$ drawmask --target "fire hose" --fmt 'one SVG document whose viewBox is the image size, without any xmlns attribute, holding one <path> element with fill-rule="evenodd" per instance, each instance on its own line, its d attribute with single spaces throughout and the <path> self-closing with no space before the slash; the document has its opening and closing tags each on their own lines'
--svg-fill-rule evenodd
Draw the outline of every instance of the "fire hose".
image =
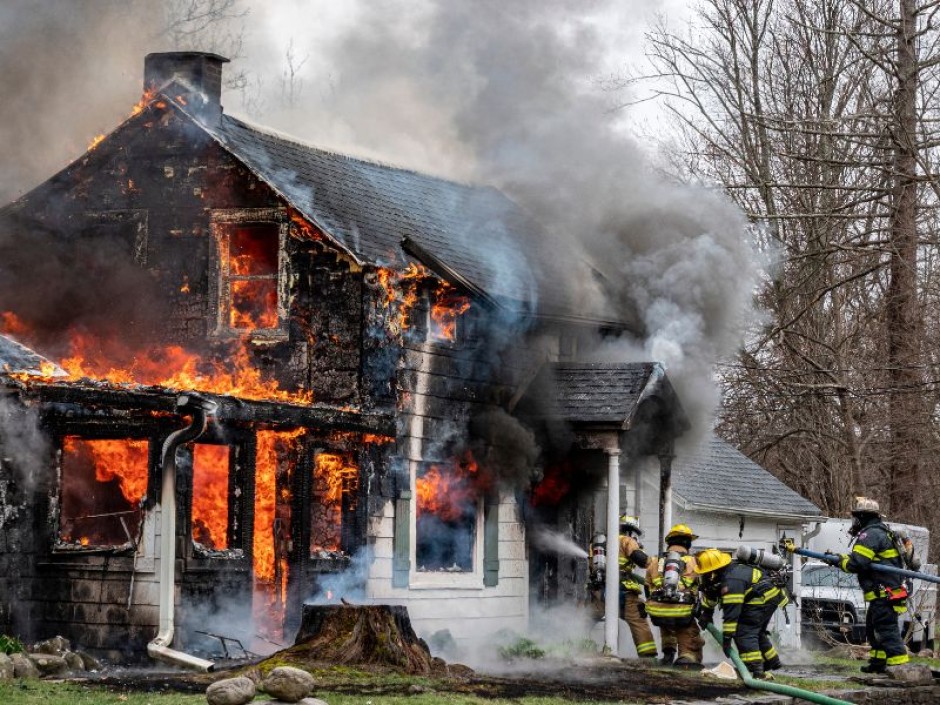
<svg viewBox="0 0 940 705">
<path fill-rule="evenodd" d="M 822 705 L 853 705 L 849 701 L 843 700 L 826 695 L 782 684 L 765 681 L 753 677 L 740 657 L 735 647 L 731 645 L 730 657 L 745 685 L 750 688 L 772 692 L 804 700 Z M 723 641 L 723 636 L 714 624 L 708 624 L 707 630 L 720 646 Z"/>
<path fill-rule="evenodd" d="M 780 548 L 786 552 L 810 558 L 814 558 L 831 565 L 838 566 L 840 562 L 840 554 L 828 553 L 822 553 L 803 548 L 797 548 L 793 540 L 785 537 L 780 541 Z M 940 584 L 940 576 L 934 576 L 912 570 L 885 565 L 877 562 L 872 562 L 869 567 L 874 571 L 894 574 L 909 578 L 923 580 L 933 583 Z"/>
</svg>

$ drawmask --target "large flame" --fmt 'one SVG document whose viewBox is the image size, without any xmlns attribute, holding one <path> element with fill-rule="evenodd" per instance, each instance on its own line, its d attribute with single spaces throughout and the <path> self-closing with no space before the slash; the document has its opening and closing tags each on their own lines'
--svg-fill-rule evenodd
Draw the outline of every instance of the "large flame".
<svg viewBox="0 0 940 705">
<path fill-rule="evenodd" d="M 432 336 L 439 340 L 453 341 L 456 339 L 457 321 L 460 316 L 470 308 L 470 301 L 468 297 L 458 294 L 456 288 L 442 280 L 435 293 L 435 300 L 431 308 Z"/>
<path fill-rule="evenodd" d="M 230 450 L 226 445 L 194 444 L 193 456 L 192 538 L 206 548 L 219 550 L 228 548 L 229 464 Z"/>
<path fill-rule="evenodd" d="M 252 362 L 247 340 L 230 341 L 225 347 L 225 354 L 210 360 L 179 345 L 155 346 L 142 349 L 131 347 L 118 338 L 94 337 L 74 328 L 65 334 L 69 342 L 69 354 L 58 363 L 68 373 L 68 377 L 56 377 L 57 381 L 89 378 L 127 385 L 152 385 L 175 389 L 188 389 L 252 399 L 307 403 L 313 402 L 312 394 L 305 390 L 292 392 L 280 389 L 276 380 L 265 379 Z M 12 312 L 0 313 L 0 332 L 29 341 L 29 326 Z M 51 377 L 55 367 L 49 365 L 43 372 Z"/>
</svg>

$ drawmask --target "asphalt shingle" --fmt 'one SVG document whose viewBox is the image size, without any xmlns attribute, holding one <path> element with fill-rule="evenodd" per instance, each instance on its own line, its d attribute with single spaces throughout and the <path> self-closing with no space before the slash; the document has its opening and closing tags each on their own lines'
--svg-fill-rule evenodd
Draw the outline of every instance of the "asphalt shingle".
<svg viewBox="0 0 940 705">
<path fill-rule="evenodd" d="M 723 440 L 713 437 L 691 454 L 678 454 L 673 463 L 673 489 L 678 495 L 692 505 L 725 509 L 736 509 L 786 516 L 819 517 L 823 511 L 775 477 L 768 471 Z"/>
</svg>

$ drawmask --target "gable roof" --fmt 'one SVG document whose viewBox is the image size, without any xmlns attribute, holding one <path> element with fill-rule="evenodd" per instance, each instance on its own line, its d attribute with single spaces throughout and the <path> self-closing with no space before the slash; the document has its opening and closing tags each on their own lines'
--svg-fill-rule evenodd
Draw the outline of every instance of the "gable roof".
<svg viewBox="0 0 940 705">
<path fill-rule="evenodd" d="M 516 302 L 531 302 L 541 295 L 540 309 L 561 309 L 561 302 L 551 300 L 551 287 L 536 293 L 538 253 L 532 249 L 543 236 L 539 223 L 496 188 L 461 184 L 414 171 L 363 160 L 310 146 L 259 129 L 224 113 L 218 126 L 203 126 L 227 149 L 301 213 L 361 261 L 388 266 L 404 266 L 412 259 L 402 249 L 403 238 L 410 239 L 476 288 L 496 298 Z"/>
<path fill-rule="evenodd" d="M 680 432 L 687 427 L 687 422 L 670 383 L 661 364 L 652 362 L 623 363 L 599 362 L 556 362 L 543 366 L 533 382 L 526 400 L 537 416 L 551 416 L 575 425 L 606 426 L 612 429 L 629 429 L 634 422 L 640 406 L 646 399 L 656 396 L 666 401 L 671 418 L 672 430 Z"/>
<path fill-rule="evenodd" d="M 824 515 L 820 509 L 728 443 L 713 436 L 692 453 L 678 454 L 673 463 L 673 490 L 680 496 L 683 505 L 690 508 L 738 514 L 754 514 L 787 517 L 818 518 Z"/>
</svg>

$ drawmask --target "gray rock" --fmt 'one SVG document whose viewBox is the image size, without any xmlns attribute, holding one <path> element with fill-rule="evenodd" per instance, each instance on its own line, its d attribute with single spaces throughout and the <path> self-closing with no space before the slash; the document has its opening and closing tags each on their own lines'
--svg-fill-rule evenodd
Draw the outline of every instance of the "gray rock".
<svg viewBox="0 0 940 705">
<path fill-rule="evenodd" d="M 97 671 L 101 670 L 102 666 L 99 660 L 90 654 L 80 650 L 74 652 L 83 660 L 83 670 L 88 671 Z"/>
<path fill-rule="evenodd" d="M 65 651 L 62 655 L 71 671 L 84 671 L 84 662 L 81 656 L 74 652 L 70 651 Z"/>
<path fill-rule="evenodd" d="M 256 691 L 254 682 L 246 677 L 235 677 L 217 681 L 209 685 L 206 691 L 206 697 L 209 705 L 244 705 L 249 702 L 255 697 Z"/>
<path fill-rule="evenodd" d="M 286 666 L 273 669 L 263 681 L 262 686 L 263 690 L 275 699 L 284 701 L 288 703 L 295 703 L 307 697 L 316 685 L 312 675 L 302 669 Z"/>
<path fill-rule="evenodd" d="M 54 675 L 64 675 L 69 669 L 68 662 L 61 656 L 52 654 L 38 653 L 34 653 L 29 655 L 38 668 L 41 674 L 45 676 Z"/>
<path fill-rule="evenodd" d="M 27 654 L 21 653 L 10 654 L 10 658 L 13 663 L 14 669 L 14 674 L 16 678 L 39 678 L 41 674 L 36 664 Z"/>
<path fill-rule="evenodd" d="M 15 670 L 12 659 L 4 653 L 0 653 L 0 680 L 10 680 L 14 678 Z"/>
<path fill-rule="evenodd" d="M 887 667 L 887 674 L 894 680 L 911 684 L 932 683 L 933 678 L 931 669 L 924 665 L 911 663 Z"/>
<path fill-rule="evenodd" d="M 64 652 L 70 650 L 71 646 L 68 640 L 61 636 L 57 636 L 50 639 L 36 643 L 31 650 L 32 652 L 45 654 L 60 655 Z"/>
</svg>

